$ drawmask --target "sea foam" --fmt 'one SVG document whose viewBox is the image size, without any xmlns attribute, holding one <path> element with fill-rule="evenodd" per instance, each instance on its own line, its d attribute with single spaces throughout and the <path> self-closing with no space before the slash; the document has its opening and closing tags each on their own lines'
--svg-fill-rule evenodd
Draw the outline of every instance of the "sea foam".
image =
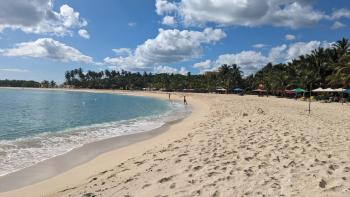
<svg viewBox="0 0 350 197">
<path fill-rule="evenodd" d="M 0 176 L 2 176 L 19 170 L 36 164 L 40 162 L 63 154 L 89 143 L 101 140 L 124 135 L 128 135 L 137 133 L 150 131 L 154 129 L 159 128 L 168 122 L 185 117 L 190 111 L 190 109 L 176 102 L 169 103 L 171 110 L 161 114 L 127 120 L 118 121 L 66 129 L 58 132 L 52 132 L 48 131 L 31 137 L 25 137 L 12 140 L 0 140 Z"/>
</svg>

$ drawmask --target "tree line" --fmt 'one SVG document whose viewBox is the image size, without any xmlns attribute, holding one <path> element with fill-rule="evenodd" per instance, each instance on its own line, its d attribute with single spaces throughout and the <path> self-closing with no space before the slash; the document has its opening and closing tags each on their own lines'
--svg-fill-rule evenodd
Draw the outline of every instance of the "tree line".
<svg viewBox="0 0 350 197">
<path fill-rule="evenodd" d="M 19 87 L 36 88 L 56 88 L 57 86 L 56 82 L 52 80 L 53 81 L 49 81 L 45 80 L 41 82 L 39 82 L 31 80 L 10 80 L 6 79 L 4 80 L 0 80 L 0 87 Z"/>
<path fill-rule="evenodd" d="M 7 80 L 0 80 L 0 87 L 27 87 L 38 88 L 40 87 L 40 83 L 35 81 L 18 80 L 9 80 L 5 79 Z"/>
<path fill-rule="evenodd" d="M 241 69 L 236 65 L 222 65 L 218 70 L 218 72 L 210 72 L 203 74 L 193 75 L 189 72 L 185 75 L 164 73 L 156 74 L 144 72 L 142 74 L 138 72 L 134 73 L 123 70 L 121 71 L 111 70 L 99 71 L 101 72 L 87 71 L 85 74 L 81 68 L 65 72 L 65 85 L 77 88 L 109 89 L 138 90 L 146 88 L 153 89 L 171 91 L 177 91 L 190 90 L 200 92 L 205 92 L 214 90 L 218 87 L 223 87 L 228 90 L 235 86 L 239 86 L 243 82 Z"/>
</svg>

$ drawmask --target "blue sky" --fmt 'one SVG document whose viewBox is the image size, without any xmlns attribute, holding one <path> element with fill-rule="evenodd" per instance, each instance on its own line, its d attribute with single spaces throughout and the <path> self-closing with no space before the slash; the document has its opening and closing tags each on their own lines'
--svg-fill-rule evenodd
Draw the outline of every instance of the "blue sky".
<svg viewBox="0 0 350 197">
<path fill-rule="evenodd" d="M 181 0 L 174 1 L 170 0 L 103 0 L 99 1 L 67 0 L 36 0 L 29 2 L 18 0 L 2 0 L 0 4 L 0 9 L 5 11 L 0 16 L 0 79 L 31 79 L 40 81 L 45 79 L 64 82 L 64 71 L 81 67 L 85 70 L 123 69 L 132 71 L 165 72 L 183 74 L 187 72 L 200 73 L 210 70 L 214 70 L 223 63 L 239 65 L 246 75 L 254 72 L 269 62 L 277 63 L 289 61 L 318 47 L 330 47 L 333 42 L 343 37 L 349 38 L 350 12 L 350 1 L 346 0 L 323 1 L 319 0 Z"/>
</svg>

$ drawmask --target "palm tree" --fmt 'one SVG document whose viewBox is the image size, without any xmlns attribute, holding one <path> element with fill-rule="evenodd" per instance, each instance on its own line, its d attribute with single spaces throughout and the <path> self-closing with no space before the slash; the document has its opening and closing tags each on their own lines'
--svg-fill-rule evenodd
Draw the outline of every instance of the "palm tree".
<svg viewBox="0 0 350 197">
<path fill-rule="evenodd" d="M 333 44 L 333 47 L 336 49 L 339 59 L 344 55 L 348 53 L 350 48 L 350 44 L 348 39 L 344 38 L 341 38 L 343 39 L 337 41 L 337 42 Z"/>
<path fill-rule="evenodd" d="M 350 54 L 346 54 L 348 55 L 345 55 L 340 59 L 338 63 L 334 64 L 334 68 L 335 70 L 333 74 L 328 77 L 328 79 L 331 85 L 341 85 L 344 87 L 349 87 L 350 85 Z"/>
<path fill-rule="evenodd" d="M 69 71 L 65 72 L 65 77 L 66 83 L 67 85 L 71 85 L 71 76 Z"/>
<path fill-rule="evenodd" d="M 234 63 L 231 67 L 231 73 L 233 80 L 233 86 L 236 87 L 237 87 L 240 82 L 241 84 L 242 79 L 242 75 L 243 73 L 240 69 L 240 67 L 239 67 L 235 64 Z"/>
<path fill-rule="evenodd" d="M 285 90 L 288 84 L 289 76 L 286 67 L 286 65 L 282 64 L 278 64 L 271 67 L 271 71 L 269 71 L 265 77 L 265 80 L 267 80 L 272 90 Z"/>
<path fill-rule="evenodd" d="M 242 72 L 239 67 L 235 64 L 234 64 L 230 66 L 226 64 L 224 64 L 218 69 L 219 71 L 219 77 L 221 80 L 222 84 L 226 89 L 226 93 L 228 93 L 231 89 L 232 85 L 235 86 L 239 85 L 238 84 L 242 79 Z"/>
<path fill-rule="evenodd" d="M 50 83 L 48 82 L 50 81 L 45 80 L 41 82 L 41 87 L 44 88 L 49 88 Z"/>
<path fill-rule="evenodd" d="M 49 87 L 51 88 L 55 88 L 56 86 L 56 82 L 52 80 L 51 82 L 50 80 L 50 84 Z"/>
</svg>

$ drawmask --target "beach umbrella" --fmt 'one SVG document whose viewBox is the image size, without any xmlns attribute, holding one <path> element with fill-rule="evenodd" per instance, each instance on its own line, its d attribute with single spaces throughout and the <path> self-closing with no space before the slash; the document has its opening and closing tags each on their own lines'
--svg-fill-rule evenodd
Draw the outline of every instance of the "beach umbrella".
<svg viewBox="0 0 350 197">
<path fill-rule="evenodd" d="M 318 88 L 311 91 L 314 92 L 324 92 L 326 90 L 322 88 Z"/>
<path fill-rule="evenodd" d="M 301 88 L 297 88 L 291 91 L 294 91 L 292 92 L 300 93 L 307 92 L 303 89 Z"/>
<path fill-rule="evenodd" d="M 226 89 L 222 88 L 218 88 L 215 90 L 220 91 L 226 91 Z"/>
<path fill-rule="evenodd" d="M 337 88 L 339 89 L 335 89 L 334 92 L 345 92 L 346 90 L 342 88 Z"/>
<path fill-rule="evenodd" d="M 335 90 L 331 88 L 327 88 L 326 90 L 325 88 L 325 92 L 335 92 Z"/>
<path fill-rule="evenodd" d="M 235 88 L 234 91 L 239 92 L 244 91 L 240 88 Z"/>
<path fill-rule="evenodd" d="M 343 92 L 350 94 L 350 89 L 347 89 Z"/>
</svg>

